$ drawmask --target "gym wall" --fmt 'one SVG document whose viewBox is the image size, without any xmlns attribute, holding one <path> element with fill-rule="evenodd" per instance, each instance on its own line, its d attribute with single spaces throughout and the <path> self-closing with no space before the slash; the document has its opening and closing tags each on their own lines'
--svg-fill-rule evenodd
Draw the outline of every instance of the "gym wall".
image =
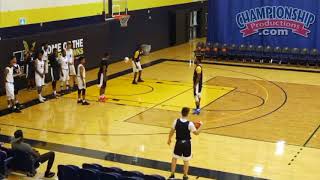
<svg viewBox="0 0 320 180">
<path fill-rule="evenodd" d="M 0 0 L 0 27 L 8 27 L 17 26 L 21 24 L 21 20 L 25 20 L 25 24 L 30 24 L 41 23 L 84 17 L 93 16 L 102 14 L 103 8 L 103 0 L 76 0 L 78 1 L 70 0 L 28 0 L 26 4 L 26 2 L 22 3 L 21 0 Z M 137 10 L 181 4 L 194 2 L 199 0 L 128 0 L 128 8 L 132 11 Z"/>
</svg>

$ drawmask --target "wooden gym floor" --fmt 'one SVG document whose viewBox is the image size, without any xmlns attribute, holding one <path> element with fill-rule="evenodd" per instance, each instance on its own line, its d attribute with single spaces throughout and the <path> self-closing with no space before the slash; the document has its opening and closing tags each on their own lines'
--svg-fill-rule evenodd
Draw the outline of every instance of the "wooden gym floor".
<svg viewBox="0 0 320 180">
<path fill-rule="evenodd" d="M 150 173 L 157 173 L 163 175 L 168 175 L 168 164 L 171 158 L 172 148 L 166 145 L 167 135 L 170 126 L 175 118 L 180 117 L 179 112 L 182 106 L 193 107 L 192 84 L 193 65 L 184 60 L 190 59 L 190 53 L 198 39 L 190 44 L 184 44 L 155 52 L 143 58 L 143 64 L 150 64 L 142 71 L 145 82 L 138 85 L 131 85 L 132 74 L 126 74 L 131 65 L 123 62 L 112 64 L 109 68 L 111 74 L 119 73 L 108 82 L 107 95 L 109 99 L 106 103 L 97 103 L 98 88 L 95 84 L 88 88 L 87 93 L 91 105 L 85 107 L 76 104 L 76 92 L 66 95 L 58 99 L 50 100 L 43 104 L 37 104 L 24 109 L 21 114 L 8 114 L 0 117 L 1 134 L 9 136 L 17 129 L 22 129 L 25 133 L 25 137 L 41 143 L 34 143 L 35 147 L 46 150 L 50 149 L 58 151 L 56 164 L 80 164 L 86 162 L 97 162 L 101 164 L 118 166 L 131 170 L 136 169 Z M 190 120 L 200 120 L 205 123 L 203 133 L 199 136 L 193 138 L 193 159 L 190 164 L 195 168 L 191 172 L 193 180 L 199 174 L 192 172 L 200 169 L 213 170 L 271 179 L 320 179 L 318 168 L 320 164 L 320 143 L 319 131 L 320 121 L 318 110 L 320 106 L 320 94 L 320 75 L 316 73 L 281 70 L 220 65 L 209 63 L 203 63 L 205 84 L 203 93 L 202 112 L 200 116 L 191 116 Z M 109 161 L 104 161 L 97 154 L 103 152 L 137 158 L 137 163 L 126 163 L 105 157 Z M 20 94 L 21 101 L 26 102 L 36 98 L 36 92 L 23 90 Z M 89 80 L 94 80 L 97 70 L 93 69 L 88 74 Z M 3 110 L 6 106 L 5 97 L 1 97 L 1 106 Z M 145 165 L 146 160 L 161 165 L 153 166 Z M 46 93 L 50 93 L 50 86 L 47 86 Z M 22 176 L 8 178 L 18 179 Z"/>
</svg>

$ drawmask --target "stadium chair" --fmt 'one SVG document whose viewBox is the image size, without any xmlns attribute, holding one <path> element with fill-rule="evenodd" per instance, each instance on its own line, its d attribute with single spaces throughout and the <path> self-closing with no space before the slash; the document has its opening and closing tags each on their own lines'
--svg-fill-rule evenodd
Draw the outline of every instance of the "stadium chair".
<svg viewBox="0 0 320 180">
<path fill-rule="evenodd" d="M 122 178 L 122 180 L 144 180 L 144 178 L 140 177 L 126 177 Z"/>
<path fill-rule="evenodd" d="M 264 46 L 263 53 L 263 59 L 262 63 L 266 62 L 270 62 L 272 58 L 272 56 L 273 50 L 271 46 L 266 46 L 265 48 Z"/>
<path fill-rule="evenodd" d="M 211 43 L 207 42 L 206 45 L 205 50 L 206 48 L 205 53 L 205 58 L 209 58 L 210 59 L 211 58 L 213 49 L 213 45 Z"/>
<path fill-rule="evenodd" d="M 165 180 L 166 178 L 162 176 L 158 175 L 145 175 L 144 179 L 147 180 Z"/>
<path fill-rule="evenodd" d="M 237 52 L 237 46 L 234 44 L 232 44 L 229 48 L 228 52 L 227 50 L 227 55 L 228 59 L 233 60 L 236 58 Z"/>
<path fill-rule="evenodd" d="M 9 172 L 8 171 L 8 166 L 11 161 L 14 158 L 12 157 L 8 157 L 6 152 L 5 151 L 1 151 L 0 149 L 0 179 L 1 179 L 8 176 Z"/>
<path fill-rule="evenodd" d="M 282 49 L 281 48 L 277 46 L 277 47 L 274 48 L 273 52 L 273 56 L 270 62 L 271 63 L 276 63 L 280 64 L 283 62 L 281 61 L 282 55 L 281 57 L 282 53 Z"/>
<path fill-rule="evenodd" d="M 227 44 L 223 44 L 221 49 L 221 53 L 219 54 L 221 54 L 221 58 L 224 60 L 227 60 L 228 59 L 227 54 L 228 56 L 228 48 L 229 48 Z"/>
<path fill-rule="evenodd" d="M 243 44 L 241 44 L 239 48 L 238 55 L 238 59 L 239 61 L 243 61 L 244 63 L 246 54 L 247 48 L 247 46 Z"/>
<path fill-rule="evenodd" d="M 101 172 L 99 175 L 100 180 L 119 180 L 123 178 L 121 174 L 115 173 L 107 173 Z"/>
<path fill-rule="evenodd" d="M 289 59 L 289 64 L 297 64 L 299 60 L 300 50 L 299 48 L 292 48 L 290 54 L 291 52 Z"/>
<path fill-rule="evenodd" d="M 283 47 L 285 48 L 282 48 L 281 55 L 281 64 L 288 64 L 289 62 L 290 57 L 290 53 L 291 49 L 287 47 Z"/>
<path fill-rule="evenodd" d="M 263 46 L 260 45 L 256 47 L 255 50 L 254 57 L 253 57 L 255 62 L 258 62 L 263 63 L 263 58 L 262 60 L 263 52 Z"/>
<path fill-rule="evenodd" d="M 76 166 L 70 165 L 58 165 L 58 173 L 57 175 L 59 180 L 71 180 L 69 179 L 76 180 L 80 180 L 79 172 L 80 168 Z"/>
<path fill-rule="evenodd" d="M 319 53 L 317 49 L 313 49 L 310 51 L 310 55 L 307 61 L 307 64 L 310 65 L 315 65 L 315 66 L 319 65 Z"/>
<path fill-rule="evenodd" d="M 307 63 L 310 53 L 309 55 L 309 50 L 307 48 L 303 48 L 300 52 L 300 54 L 298 58 L 298 64 L 301 65 L 305 65 L 309 64 Z"/>
<path fill-rule="evenodd" d="M 90 164 L 84 163 L 83 165 L 82 163 L 82 168 L 87 169 L 95 169 L 101 171 L 102 171 L 103 168 L 104 167 L 98 164 Z"/>
<path fill-rule="evenodd" d="M 251 62 L 255 61 L 254 60 L 255 46 L 254 45 L 250 45 L 247 47 L 246 60 L 247 60 Z"/>
<path fill-rule="evenodd" d="M 144 177 L 144 174 L 138 171 L 124 171 L 121 173 L 123 176 L 132 177 Z"/>
<path fill-rule="evenodd" d="M 27 176 L 32 177 L 34 177 L 36 174 L 36 170 L 39 166 L 40 164 L 35 161 L 31 154 L 22 151 L 16 150 L 14 150 L 13 153 L 14 155 L 10 164 L 10 168 L 15 171 L 18 171 L 27 174 Z"/>
<path fill-rule="evenodd" d="M 215 43 L 213 46 L 212 58 L 217 58 L 218 59 L 219 58 L 219 54 L 220 44 L 219 43 Z"/>
<path fill-rule="evenodd" d="M 107 173 L 112 173 L 112 172 L 121 174 L 123 171 L 122 169 L 115 167 L 103 167 L 101 171 Z"/>
<path fill-rule="evenodd" d="M 99 180 L 99 173 L 96 171 L 92 169 L 80 169 L 79 172 L 80 176 L 80 180 Z"/>
</svg>

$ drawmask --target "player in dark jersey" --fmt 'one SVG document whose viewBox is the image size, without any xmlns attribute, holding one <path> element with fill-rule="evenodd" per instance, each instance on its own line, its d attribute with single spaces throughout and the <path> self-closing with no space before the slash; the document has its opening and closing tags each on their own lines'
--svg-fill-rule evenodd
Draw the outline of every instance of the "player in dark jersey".
<svg viewBox="0 0 320 180">
<path fill-rule="evenodd" d="M 141 47 L 139 47 L 134 53 L 134 55 L 132 61 L 132 65 L 134 74 L 134 78 L 132 82 L 132 84 L 137 84 L 139 82 L 144 82 L 141 77 L 142 73 L 141 59 L 142 55 L 143 55 L 143 51 Z M 138 76 L 138 81 L 137 78 L 137 74 Z"/>
<path fill-rule="evenodd" d="M 106 99 L 105 94 L 106 87 L 107 83 L 107 71 L 109 63 L 110 55 L 109 53 L 105 53 L 105 54 L 100 63 L 100 66 L 98 74 L 98 80 L 99 84 L 98 87 L 100 87 L 100 95 L 98 101 L 101 102 L 105 102 Z"/>
<path fill-rule="evenodd" d="M 198 135 L 200 134 L 202 127 L 202 123 L 198 130 L 195 126 L 194 123 L 187 120 L 190 110 L 189 108 L 185 107 L 183 107 L 181 112 L 182 116 L 181 118 L 175 120 L 172 126 L 168 139 L 168 145 L 172 144 L 171 143 L 171 139 L 176 131 L 176 142 L 173 155 L 171 167 L 171 175 L 168 179 L 175 179 L 175 175 L 174 174 L 176 170 L 177 159 L 182 159 L 184 162 L 184 167 L 183 171 L 184 173 L 183 180 L 188 180 L 189 160 L 190 160 L 192 156 L 191 145 L 191 137 L 190 133 L 192 132 L 193 134 Z"/>
<path fill-rule="evenodd" d="M 200 66 L 201 60 L 201 58 L 196 58 L 196 62 L 195 60 L 196 66 L 194 70 L 193 80 L 193 84 L 194 96 L 195 100 L 196 108 L 193 113 L 199 115 L 200 113 L 200 109 L 201 95 L 203 79 L 203 70 L 201 64 Z"/>
<path fill-rule="evenodd" d="M 61 72 L 61 66 L 59 62 L 59 56 L 57 48 L 55 48 L 54 47 L 53 52 L 49 57 L 50 70 L 49 73 L 51 74 L 52 86 L 53 91 L 53 95 L 56 99 L 58 96 L 56 89 L 57 81 L 59 81 Z"/>
</svg>

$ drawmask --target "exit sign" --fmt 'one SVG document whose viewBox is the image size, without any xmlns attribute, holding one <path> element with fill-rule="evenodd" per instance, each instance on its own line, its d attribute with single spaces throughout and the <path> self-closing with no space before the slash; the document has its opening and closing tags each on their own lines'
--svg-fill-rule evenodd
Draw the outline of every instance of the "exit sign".
<svg viewBox="0 0 320 180">
<path fill-rule="evenodd" d="M 20 25 L 24 25 L 27 24 L 26 18 L 19 18 L 19 23 Z"/>
</svg>

